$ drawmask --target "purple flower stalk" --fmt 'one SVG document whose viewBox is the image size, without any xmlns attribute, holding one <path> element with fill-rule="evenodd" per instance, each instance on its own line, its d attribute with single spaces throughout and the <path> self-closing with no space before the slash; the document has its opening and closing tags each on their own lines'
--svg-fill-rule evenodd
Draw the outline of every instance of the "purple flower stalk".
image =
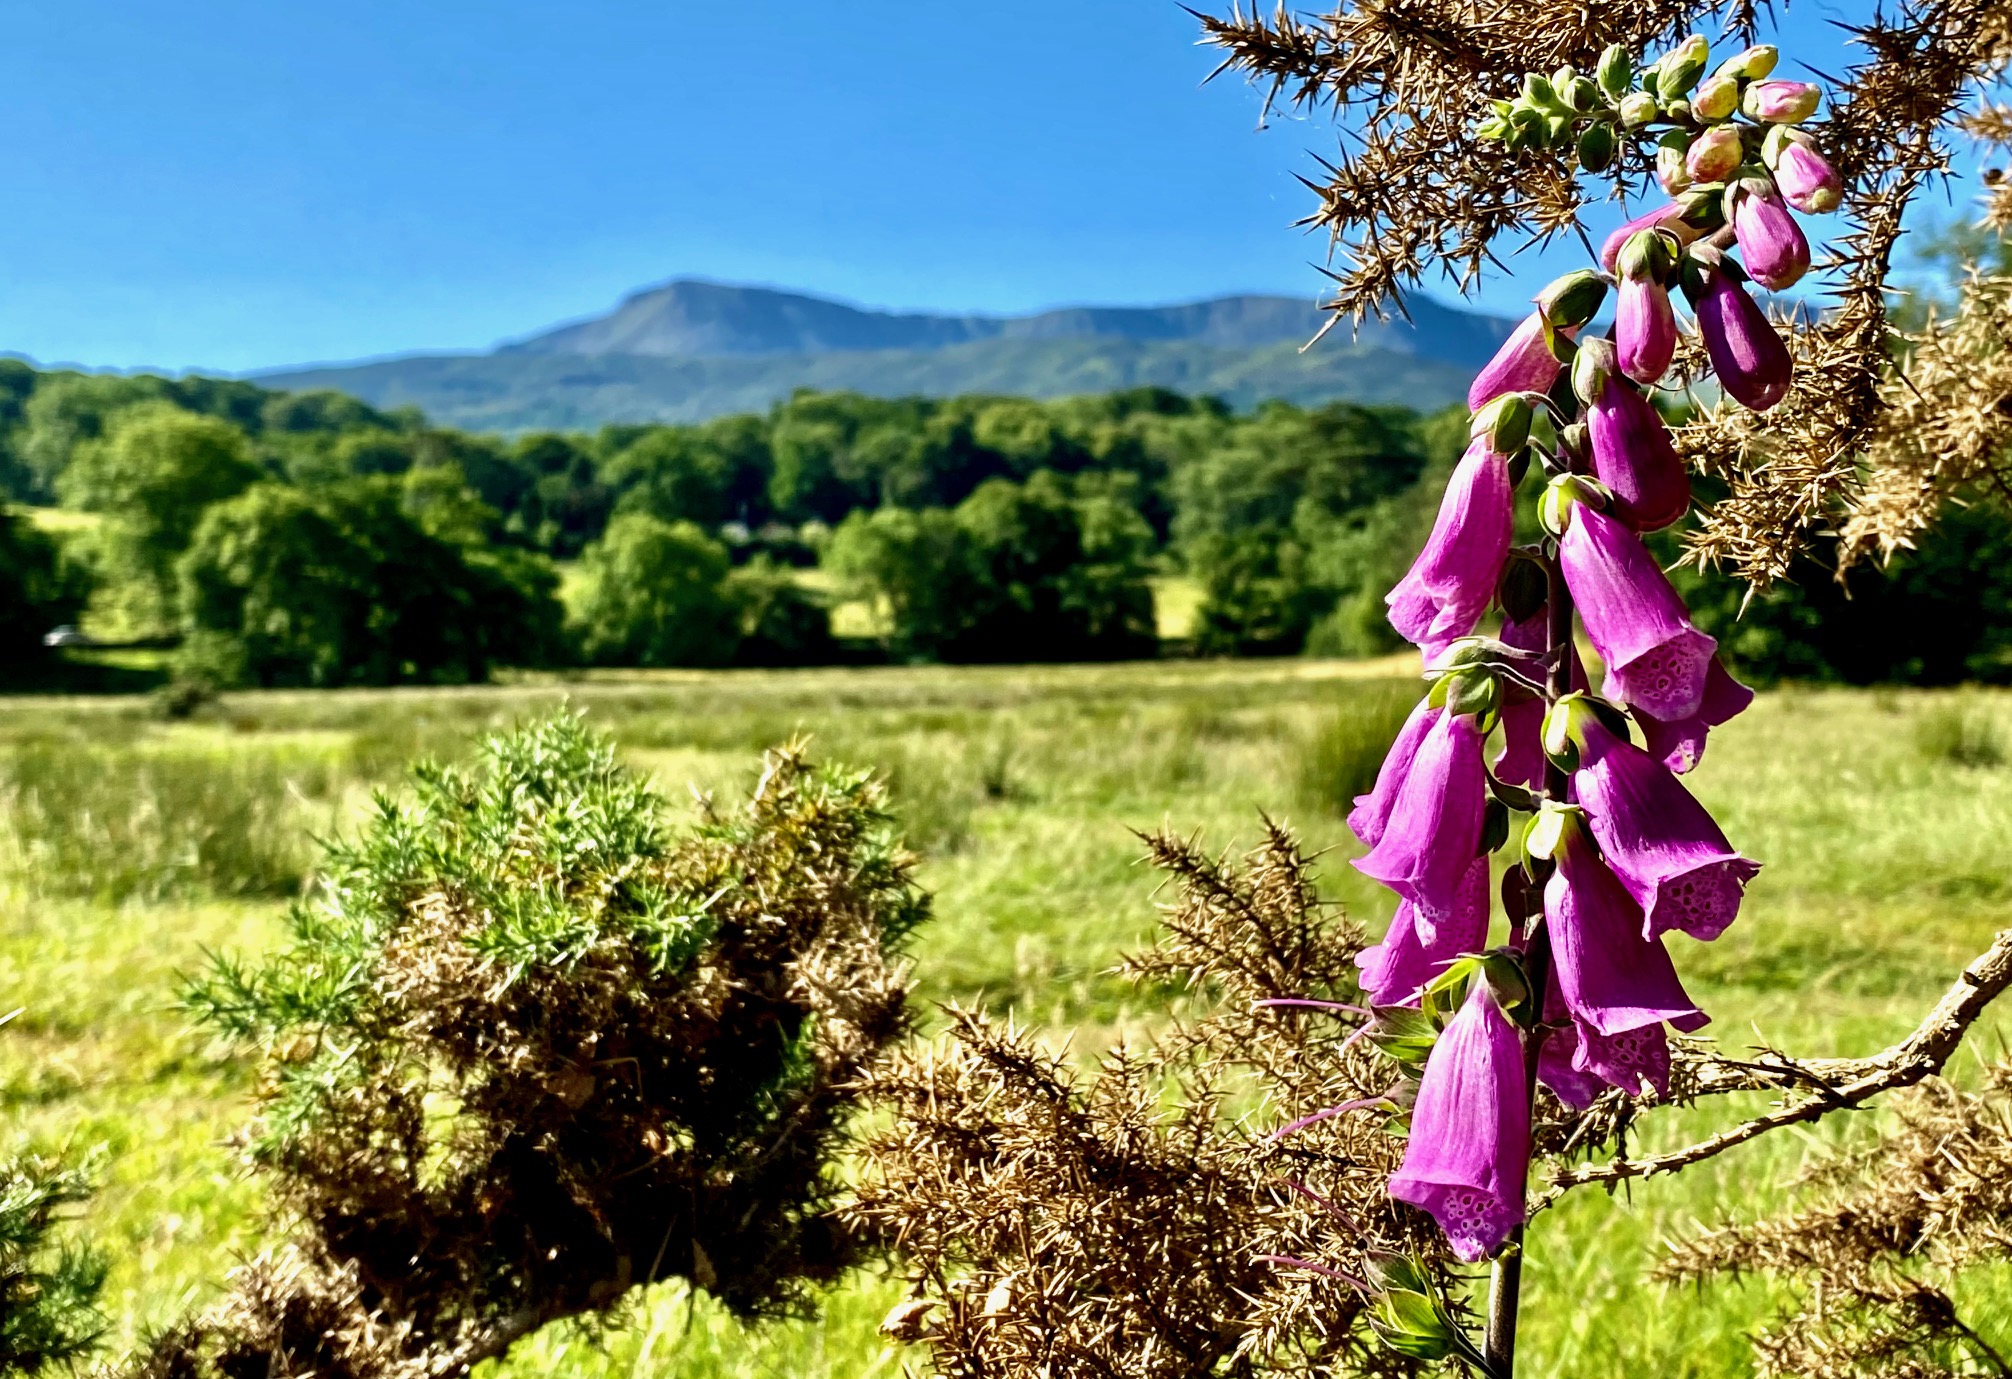
<svg viewBox="0 0 2012 1379">
<path fill-rule="evenodd" d="M 1548 392 L 1562 366 L 1551 352 L 1546 340 L 1540 314 L 1533 311 L 1507 338 L 1472 382 L 1468 396 L 1469 412 L 1477 412 L 1499 397 L 1516 392 Z M 1574 332 L 1561 332 L 1568 336 Z"/>
<path fill-rule="evenodd" d="M 1581 1071 L 1600 1071 L 1589 1066 L 1598 1042 L 1668 1023 L 1688 1032 L 1702 1027 L 1709 1020 L 1684 991 L 1661 939 L 1645 936 L 1642 910 L 1623 884 L 1594 851 L 1577 820 L 1567 822 L 1554 857 L 1556 866 L 1544 889 L 1544 909 L 1553 944 L 1554 974 L 1565 1009 L 1583 1034 L 1578 1064 Z M 1633 1093 L 1640 1087 L 1617 1083 Z"/>
<path fill-rule="evenodd" d="M 1576 503 L 1560 542 L 1561 565 L 1589 638 L 1607 668 L 1605 697 L 1618 704 L 1643 710 L 1666 720 L 1681 720 L 1696 714 L 1702 706 L 1704 682 L 1717 642 L 1692 626 L 1683 602 L 1637 538 L 1621 522 L 1583 503 Z"/>
<path fill-rule="evenodd" d="M 1386 596 L 1391 624 L 1402 636 L 1422 648 L 1429 663 L 1453 641 L 1470 633 L 1492 600 L 1507 557 L 1513 519 L 1508 457 L 1493 450 L 1486 435 L 1475 438 L 1452 473 L 1428 542 L 1404 578 Z"/>
<path fill-rule="evenodd" d="M 1735 919 L 1746 887 L 1760 866 L 1736 853 L 1710 815 L 1666 767 L 1639 748 L 1614 735 L 1590 713 L 1577 721 L 1578 764 L 1573 774 L 1573 789 L 1609 867 L 1639 908 L 1644 938 L 1678 930 L 1703 941 L 1718 937 Z"/>
<path fill-rule="evenodd" d="M 1378 843 L 1352 864 L 1370 878 L 1383 883 L 1415 907 L 1414 921 L 1431 934 L 1456 911 L 1461 891 L 1479 847 L 1485 802 L 1485 774 L 1482 761 L 1483 738 L 1471 716 L 1440 712 L 1421 741 L 1393 799 Z"/>
<path fill-rule="evenodd" d="M 1354 807 L 1347 819 L 1348 825 L 1366 847 L 1374 847 L 1381 841 L 1388 819 L 1421 744 L 1444 711 L 1431 706 L 1428 699 L 1422 698 L 1412 711 L 1387 753 L 1371 791 L 1355 798 Z"/>
<path fill-rule="evenodd" d="M 1682 775 L 1694 768 L 1703 756 L 1710 728 L 1719 726 L 1741 713 L 1752 701 L 1754 691 L 1733 679 L 1715 655 L 1708 667 L 1700 709 L 1688 717 L 1665 721 L 1638 710 L 1635 715 L 1644 735 L 1647 751 L 1671 771 Z"/>
<path fill-rule="evenodd" d="M 1772 151 L 1769 166 L 1784 199 L 1796 210 L 1811 214 L 1826 214 L 1836 210 L 1842 201 L 1843 189 L 1841 178 L 1835 169 L 1815 148 L 1806 136 L 1798 133 L 1770 147 Z"/>
<path fill-rule="evenodd" d="M 1678 520 L 1689 509 L 1691 492 L 1687 474 L 1677 456 L 1665 423 L 1653 405 L 1624 379 L 1610 376 L 1596 400 L 1585 410 L 1594 476 L 1614 494 L 1616 516 L 1638 531 L 1657 530 Z M 1625 308 L 1629 283 L 1623 283 L 1621 300 Z"/>
<path fill-rule="evenodd" d="M 1547 703 L 1534 695 L 1527 698 L 1508 698 L 1500 712 L 1503 739 L 1501 749 L 1490 765 L 1497 781 L 1536 789 L 1541 787 L 1547 767 L 1540 734 Z M 1498 636 L 1503 643 L 1517 650 L 1544 651 L 1548 638 L 1548 604 L 1521 622 L 1505 621 Z M 1567 648 L 1570 665 L 1570 688 L 1583 691 L 1589 686 L 1585 669 L 1575 645 Z"/>
<path fill-rule="evenodd" d="M 1731 218 L 1744 267 L 1753 280 L 1771 291 L 1783 290 L 1801 279 L 1810 267 L 1810 247 L 1787 206 L 1771 191 L 1741 190 L 1734 193 Z"/>
<path fill-rule="evenodd" d="M 1701 285 L 1690 291 L 1702 338 L 1715 374 L 1724 390 L 1747 408 L 1764 412 L 1781 400 L 1791 384 L 1793 364 L 1788 349 L 1767 318 L 1727 267 L 1720 265 L 1710 268 Z"/>
<path fill-rule="evenodd" d="M 1499 1248 L 1525 1219 L 1524 1197 L 1530 1142 L 1527 1084 L 1521 1040 L 1484 981 L 1477 981 L 1466 1001 L 1436 1040 L 1422 1075 L 1403 1164 L 1389 1184 L 1390 1196 L 1428 1211 L 1438 1222 L 1455 1254 L 1464 1261 L 1476 1262 Z"/>
<path fill-rule="evenodd" d="M 1418 908 L 1407 901 L 1400 904 L 1382 943 L 1362 951 L 1357 957 L 1362 991 L 1374 1005 L 1417 1005 L 1421 989 L 1437 978 L 1448 963 L 1485 947 L 1489 918 L 1489 879 L 1487 859 L 1476 856 L 1456 894 L 1452 909 L 1431 926 L 1421 924 Z"/>
</svg>

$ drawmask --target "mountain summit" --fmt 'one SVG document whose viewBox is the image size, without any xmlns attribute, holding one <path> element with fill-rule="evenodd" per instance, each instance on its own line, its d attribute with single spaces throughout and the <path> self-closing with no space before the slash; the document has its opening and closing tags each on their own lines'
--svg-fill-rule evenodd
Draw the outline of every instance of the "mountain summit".
<svg viewBox="0 0 2012 1379">
<path fill-rule="evenodd" d="M 1148 385 L 1217 396 L 1238 407 L 1275 397 L 1306 404 L 1342 400 L 1436 408 L 1463 397 L 1468 378 L 1513 328 L 1513 322 L 1413 299 L 1411 320 L 1369 323 L 1354 339 L 1338 330 L 1306 350 L 1326 318 L 1309 300 L 1243 294 L 1163 307 L 1071 307 L 1015 316 L 881 311 L 799 293 L 686 279 L 634 293 L 607 315 L 562 325 L 480 356 L 418 355 L 361 364 L 272 371 L 256 377 L 268 387 L 346 391 L 379 407 L 417 406 L 439 423 L 494 431 L 592 427 L 615 422 L 696 421 L 736 411 L 759 411 L 798 388 L 849 389 L 881 396 L 983 393 L 1049 397 Z"/>
<path fill-rule="evenodd" d="M 771 289 L 683 279 L 634 293 L 606 315 L 552 329 L 497 352 L 551 355 L 733 356 L 894 350 L 927 351 L 993 340 L 1032 341 L 1097 338 L 1143 342 L 1180 341 L 1225 348 L 1307 343 L 1320 329 L 1326 317 L 1311 301 L 1278 296 L 1235 295 L 1164 307 L 1070 307 L 1017 316 L 893 312 L 856 307 L 838 301 Z M 1369 323 L 1355 343 L 1479 366 L 1506 334 L 1504 322 L 1419 301 L 1413 322 Z"/>
</svg>

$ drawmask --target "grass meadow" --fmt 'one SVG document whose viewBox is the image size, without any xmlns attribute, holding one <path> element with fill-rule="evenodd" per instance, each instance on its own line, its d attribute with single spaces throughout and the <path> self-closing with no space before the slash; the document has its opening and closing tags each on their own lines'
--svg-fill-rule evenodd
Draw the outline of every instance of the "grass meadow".
<svg viewBox="0 0 2012 1379">
<path fill-rule="evenodd" d="M 88 1223 L 116 1259 L 107 1300 L 121 1344 L 206 1297 L 233 1260 L 254 1249 L 254 1193 L 226 1143 L 243 1114 L 246 1068 L 190 1035 L 172 1004 L 178 978 L 214 948 L 257 949 L 313 867 L 316 838 L 340 829 L 417 754 L 456 755 L 480 732 L 570 700 L 678 801 L 688 789 L 744 789 L 762 747 L 807 731 L 821 753 L 885 769 L 925 863 L 938 914 L 917 948 L 921 995 L 1007 1008 L 1088 1056 L 1120 1035 L 1149 1034 L 1156 1018 L 1107 969 L 1152 931 L 1154 884 L 1130 830 L 1169 823 L 1227 849 L 1252 838 L 1260 809 L 1290 820 L 1326 856 L 1326 892 L 1378 926 L 1390 903 L 1346 866 L 1345 798 L 1365 783 L 1418 687 L 1407 664 L 1291 661 L 1017 669 L 914 668 L 620 675 L 465 690 L 232 694 L 187 722 L 164 721 L 146 698 L 0 700 L 0 1008 L 27 1008 L 0 1040 L 0 1135 L 97 1152 L 103 1186 Z M 1744 851 L 1766 862 L 1740 925 L 1709 948 L 1679 940 L 1678 966 L 1730 1045 L 1766 1040 L 1806 1053 L 1865 1053 L 1900 1035 L 1999 926 L 2012 902 L 2012 695 L 1791 689 L 1764 694 L 1750 713 L 1718 734 L 1694 785 Z M 1768 1206 L 1827 1143 L 1871 1128 L 1859 1123 L 1777 1135 L 1690 1173 L 1611 1198 L 1583 1192 L 1534 1228 L 1525 1357 L 1530 1375 L 1730 1376 L 1749 1372 L 1745 1333 L 1769 1312 L 1771 1284 L 1754 1280 L 1671 1294 L 1642 1281 L 1663 1240 L 1727 1211 Z M 750 1334 L 671 1286 L 654 1291 L 614 1331 L 549 1333 L 523 1345 L 502 1370 L 523 1375 L 832 1379 L 901 1374 L 905 1358 L 873 1331 L 897 1287 L 865 1275 L 830 1295 L 819 1318 Z M 1972 1281 L 1987 1335 L 2012 1346 L 2012 1274 Z M 1651 1125 L 1651 1146 L 1733 1113 L 1723 1103 Z M 1985 1030 L 1967 1058 L 1996 1052 L 1999 1032 Z"/>
</svg>

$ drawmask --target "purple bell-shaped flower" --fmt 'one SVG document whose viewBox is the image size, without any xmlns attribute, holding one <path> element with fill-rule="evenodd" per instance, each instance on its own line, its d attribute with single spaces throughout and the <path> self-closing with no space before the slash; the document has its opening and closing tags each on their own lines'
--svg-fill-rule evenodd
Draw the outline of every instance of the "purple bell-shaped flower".
<svg viewBox="0 0 2012 1379">
<path fill-rule="evenodd" d="M 1522 1042 L 1485 980 L 1477 980 L 1465 1002 L 1437 1038 L 1425 1066 L 1412 1112 L 1409 1137 L 1402 1166 L 1389 1182 L 1390 1196 L 1428 1211 L 1438 1222 L 1456 1256 L 1472 1263 L 1496 1251 L 1525 1220 L 1524 1198 L 1530 1142 L 1527 1083 Z"/>
<path fill-rule="evenodd" d="M 1604 690 L 1608 700 L 1670 720 L 1686 719 L 1701 710 L 1706 673 L 1717 643 L 1692 625 L 1685 605 L 1636 536 L 1623 523 L 1583 502 L 1574 502 L 1560 542 L 1561 566 L 1588 636 L 1608 670 Z"/>
<path fill-rule="evenodd" d="M 1482 736 L 1472 716 L 1441 712 L 1431 721 L 1393 798 L 1378 842 L 1352 865 L 1416 906 L 1415 921 L 1431 932 L 1457 909 L 1461 890 L 1479 850 L 1486 794 Z"/>
<path fill-rule="evenodd" d="M 1708 666 L 1701 706 L 1695 714 L 1666 722 L 1638 709 L 1634 713 L 1643 733 L 1647 751 L 1671 771 L 1682 775 L 1695 767 L 1702 758 L 1710 729 L 1721 725 L 1739 714 L 1752 702 L 1755 693 L 1728 674 L 1717 655 Z"/>
<path fill-rule="evenodd" d="M 1381 840 L 1390 814 L 1421 745 L 1444 710 L 1431 705 L 1428 699 L 1422 697 L 1410 714 L 1387 752 L 1371 792 L 1355 797 L 1354 806 L 1347 819 L 1348 825 L 1366 847 L 1375 847 Z"/>
<path fill-rule="evenodd" d="M 1420 924 L 1417 906 L 1401 901 L 1382 942 L 1357 954 L 1361 989 L 1374 1005 L 1417 1005 L 1421 990 L 1438 977 L 1447 964 L 1485 947 L 1489 920 L 1489 879 L 1487 858 L 1476 856 L 1459 886 L 1452 908 L 1428 929 Z"/>
<path fill-rule="evenodd" d="M 1737 854 L 1708 812 L 1661 762 L 1609 730 L 1584 700 L 1565 700 L 1553 708 L 1546 746 L 1555 744 L 1557 732 L 1568 733 L 1578 758 L 1572 777 L 1574 793 L 1608 866 L 1641 911 L 1644 938 L 1678 930 L 1703 941 L 1718 937 L 1736 918 L 1747 883 L 1758 873 L 1760 865 Z"/>
<path fill-rule="evenodd" d="M 1422 649 L 1429 663 L 1451 642 L 1469 634 L 1492 600 L 1507 556 L 1513 522 L 1512 495 L 1507 455 L 1497 450 L 1486 433 L 1475 437 L 1453 472 L 1427 543 L 1404 578 L 1386 594 L 1390 622 L 1397 632 Z"/>
<path fill-rule="evenodd" d="M 1534 311 L 1516 327 L 1470 384 L 1468 403 L 1470 412 L 1477 412 L 1499 397 L 1516 392 L 1547 392 L 1555 381 L 1562 365 L 1552 352 L 1546 340 L 1540 313 Z"/>
</svg>

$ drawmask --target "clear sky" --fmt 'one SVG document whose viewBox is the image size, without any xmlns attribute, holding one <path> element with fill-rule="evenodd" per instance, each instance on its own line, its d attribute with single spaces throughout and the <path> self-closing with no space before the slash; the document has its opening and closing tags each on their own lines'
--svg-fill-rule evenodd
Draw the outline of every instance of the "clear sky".
<svg viewBox="0 0 2012 1379">
<path fill-rule="evenodd" d="M 1335 141 L 1330 128 L 1279 112 L 1260 130 L 1257 93 L 1229 78 L 1202 85 L 1215 60 L 1174 0 L 953 5 L 917 0 L 340 0 L 63 0 L 59 5 L 9 2 L 0 60 L 0 347 L 47 361 L 233 370 L 433 349 L 478 349 L 608 307 L 633 288 L 687 275 L 805 289 L 877 306 L 1012 312 L 1068 303 L 1163 303 L 1243 290 L 1317 296 L 1326 241 L 1291 227 L 1313 202 L 1292 176 Z M 1483 303 L 1513 311 L 1532 283 L 1493 284 Z M 1835 10 L 1820 1 L 1796 6 L 1805 33 Z"/>
</svg>

